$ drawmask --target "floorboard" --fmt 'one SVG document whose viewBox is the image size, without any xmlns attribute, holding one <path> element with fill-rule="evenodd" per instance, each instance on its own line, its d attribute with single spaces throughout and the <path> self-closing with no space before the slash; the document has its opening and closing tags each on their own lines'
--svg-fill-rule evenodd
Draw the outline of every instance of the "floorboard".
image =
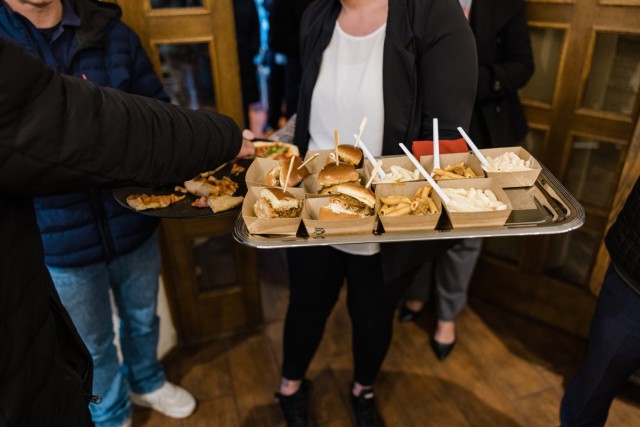
<svg viewBox="0 0 640 427">
<path fill-rule="evenodd" d="M 458 340 L 452 354 L 443 362 L 438 361 L 428 345 L 436 321 L 430 309 L 416 322 L 394 324 L 393 342 L 376 384 L 376 394 L 380 409 L 389 427 L 439 426 L 446 427 L 558 427 L 559 404 L 567 382 L 574 375 L 585 347 L 582 339 L 496 307 L 484 301 L 472 298 L 456 321 Z M 196 412 L 186 420 L 172 420 L 147 409 L 134 408 L 134 427 L 286 427 L 273 393 L 277 389 L 282 358 L 282 333 L 288 298 L 285 270 L 281 268 L 282 251 L 261 251 L 262 285 L 265 325 L 260 331 L 233 336 L 207 343 L 175 349 L 163 361 L 169 379 L 192 391 L 200 403 Z M 346 427 L 354 425 L 349 402 L 348 389 L 352 377 L 351 328 L 343 293 L 327 324 L 326 332 L 308 373 L 314 384 L 312 408 L 317 427 Z M 640 386 L 629 383 L 612 404 L 607 427 L 640 426 Z"/>
</svg>

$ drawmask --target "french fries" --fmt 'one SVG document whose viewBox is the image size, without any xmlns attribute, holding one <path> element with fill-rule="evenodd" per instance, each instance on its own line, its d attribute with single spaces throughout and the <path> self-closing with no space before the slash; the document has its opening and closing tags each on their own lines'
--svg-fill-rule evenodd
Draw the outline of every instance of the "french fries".
<svg viewBox="0 0 640 427">
<path fill-rule="evenodd" d="M 395 195 L 385 196 L 380 198 L 382 205 L 378 213 L 383 216 L 423 215 L 438 213 L 438 209 L 435 203 L 429 196 L 432 190 L 431 186 L 427 184 L 416 191 L 413 197 Z"/>
<path fill-rule="evenodd" d="M 373 182 L 374 184 L 383 183 L 404 182 L 411 181 L 416 181 L 421 179 L 419 171 L 416 169 L 412 172 L 400 166 L 396 165 L 391 165 L 388 170 L 385 170 L 386 176 L 383 180 L 379 176 L 375 178 Z"/>
<path fill-rule="evenodd" d="M 434 179 L 438 180 L 455 179 L 469 178 L 473 178 L 477 177 L 474 171 L 470 167 L 465 165 L 464 162 L 460 162 L 453 165 L 449 165 L 445 167 L 445 169 L 434 168 L 432 172 L 434 173 Z"/>
<path fill-rule="evenodd" d="M 508 209 L 507 205 L 497 199 L 494 193 L 488 189 L 478 189 L 472 188 L 468 189 L 452 188 L 443 188 L 450 200 L 446 205 L 449 212 L 476 212 L 499 211 Z"/>
</svg>

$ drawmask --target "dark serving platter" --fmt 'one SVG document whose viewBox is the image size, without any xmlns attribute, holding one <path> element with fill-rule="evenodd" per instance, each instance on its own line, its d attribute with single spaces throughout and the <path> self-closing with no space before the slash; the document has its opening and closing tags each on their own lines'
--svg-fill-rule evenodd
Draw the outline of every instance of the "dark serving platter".
<svg viewBox="0 0 640 427">
<path fill-rule="evenodd" d="M 241 204 L 234 208 L 219 213 L 215 213 L 209 208 L 198 208 L 190 205 L 199 197 L 187 193 L 184 199 L 165 208 L 142 210 L 144 211 L 137 211 L 129 206 L 126 200 L 129 195 L 136 194 L 159 195 L 166 195 L 174 193 L 179 195 L 183 194 L 174 190 L 176 185 L 183 186 L 182 182 L 172 185 L 149 188 L 150 187 L 126 187 L 112 190 L 113 195 L 118 203 L 130 210 L 141 214 L 160 218 L 183 219 L 192 219 L 213 217 L 236 214 L 241 210 L 242 206 Z M 239 185 L 233 196 L 245 196 L 247 192 L 247 188 L 245 180 L 246 172 L 253 159 L 243 159 L 236 162 L 245 169 L 237 175 L 231 175 L 232 164 L 229 162 L 213 174 L 214 177 L 220 179 L 227 176 Z"/>
</svg>

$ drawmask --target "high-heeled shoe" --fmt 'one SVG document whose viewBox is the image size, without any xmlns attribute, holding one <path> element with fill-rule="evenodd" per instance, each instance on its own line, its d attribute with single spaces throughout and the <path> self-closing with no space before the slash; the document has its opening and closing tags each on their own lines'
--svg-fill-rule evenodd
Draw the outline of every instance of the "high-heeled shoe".
<svg viewBox="0 0 640 427">
<path fill-rule="evenodd" d="M 422 313 L 423 309 L 416 311 L 412 310 L 405 305 L 407 304 L 401 304 L 398 315 L 398 321 L 402 323 L 411 321 L 415 321 Z"/>
<path fill-rule="evenodd" d="M 449 344 L 445 344 L 437 342 L 433 337 L 430 342 L 433 350 L 438 360 L 442 361 L 446 359 L 451 352 L 455 344 L 455 341 Z"/>
</svg>

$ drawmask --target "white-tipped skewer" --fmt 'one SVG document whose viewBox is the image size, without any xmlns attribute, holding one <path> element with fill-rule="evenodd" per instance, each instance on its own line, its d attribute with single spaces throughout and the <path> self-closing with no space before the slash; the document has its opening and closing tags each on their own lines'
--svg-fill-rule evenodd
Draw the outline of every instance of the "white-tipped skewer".
<svg viewBox="0 0 640 427">
<path fill-rule="evenodd" d="M 283 192 L 286 192 L 287 187 L 288 183 L 292 170 L 295 158 L 295 157 L 292 156 L 290 162 L 287 175 L 285 181 L 283 188 Z"/>
<path fill-rule="evenodd" d="M 403 143 L 399 143 L 399 145 L 404 152 L 418 170 L 425 178 L 432 187 L 438 194 L 442 200 L 445 204 L 450 202 L 449 198 L 443 190 L 435 181 L 406 147 Z"/>
<path fill-rule="evenodd" d="M 359 129 L 359 133 L 356 138 L 356 142 L 354 144 L 355 147 L 357 147 L 361 137 L 362 137 L 363 132 L 368 120 L 366 116 L 364 116 L 360 124 Z"/>
<path fill-rule="evenodd" d="M 482 165 L 483 166 L 487 167 L 488 166 L 488 162 L 484 155 L 483 155 L 477 147 L 472 141 L 463 129 L 462 127 L 458 127 L 457 129 L 473 152 L 479 160 Z"/>
<path fill-rule="evenodd" d="M 433 146 L 434 164 L 434 168 L 440 169 L 440 159 L 439 142 L 439 138 L 438 119 L 434 117 L 433 122 Z"/>
<path fill-rule="evenodd" d="M 376 159 L 368 149 L 362 140 L 358 140 L 358 136 L 355 134 L 353 134 L 354 138 L 356 138 L 356 147 L 360 146 L 360 147 L 367 158 L 367 160 L 373 165 L 377 164 L 376 163 Z M 382 180 L 386 178 L 386 174 L 382 169 L 378 169 L 378 173 Z"/>
<path fill-rule="evenodd" d="M 381 169 L 383 161 L 382 160 L 378 160 L 371 173 L 371 176 L 368 181 L 365 187 L 366 187 L 368 190 L 371 185 L 374 179 L 377 172 Z"/>
<path fill-rule="evenodd" d="M 305 161 L 299 166 L 298 165 L 297 170 L 299 170 L 307 164 L 311 162 L 313 160 L 320 155 L 319 153 L 315 153 L 314 155 Z"/>
</svg>

